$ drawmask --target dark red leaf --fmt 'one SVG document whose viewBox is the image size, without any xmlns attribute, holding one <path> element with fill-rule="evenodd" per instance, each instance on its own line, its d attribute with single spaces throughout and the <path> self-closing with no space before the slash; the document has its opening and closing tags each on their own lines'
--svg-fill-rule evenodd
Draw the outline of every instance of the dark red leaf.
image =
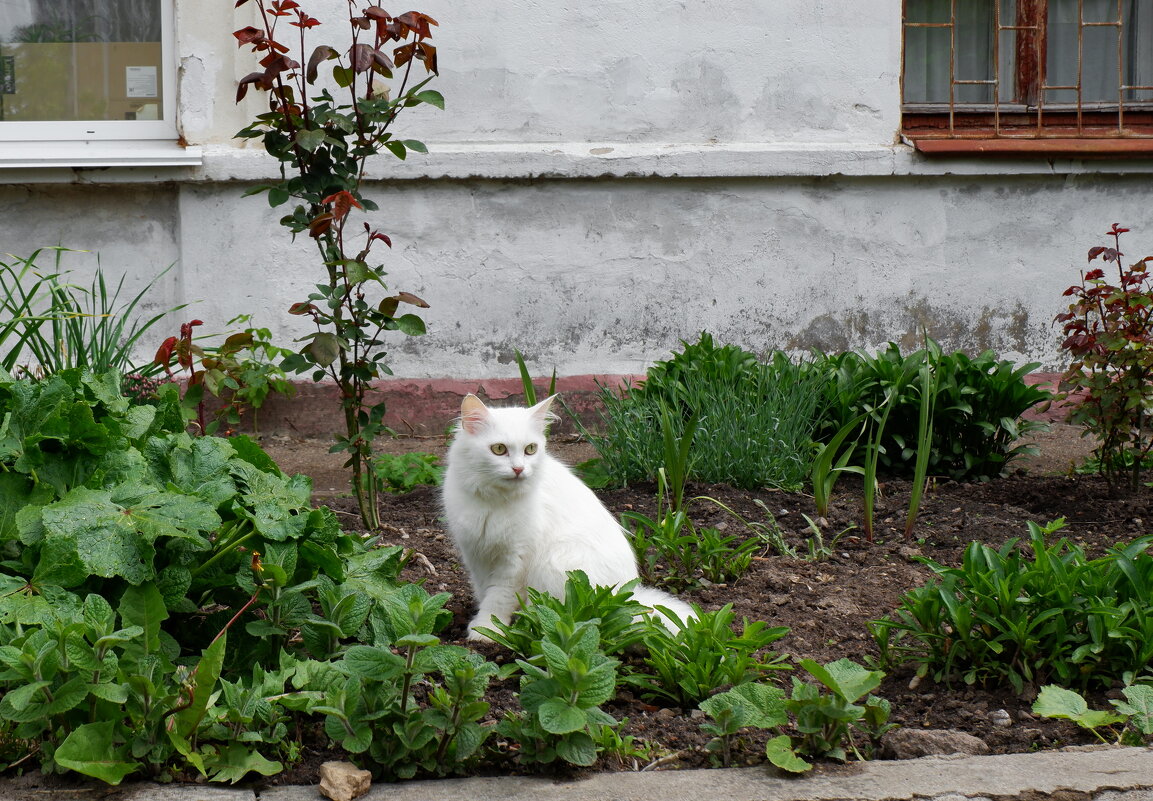
<svg viewBox="0 0 1153 801">
<path fill-rule="evenodd" d="M 411 11 L 399 16 L 395 19 L 414 32 L 418 37 L 431 37 L 430 25 L 438 25 L 437 21 L 428 15 L 421 12 Z"/>
<path fill-rule="evenodd" d="M 312 219 L 309 224 L 309 235 L 314 238 L 318 238 L 330 230 L 334 219 L 332 212 L 325 212 Z"/>
<path fill-rule="evenodd" d="M 342 190 L 323 199 L 322 203 L 326 205 L 333 205 L 332 215 L 336 221 L 344 218 L 353 206 L 363 210 L 363 207 L 350 192 L 346 190 Z"/>
<path fill-rule="evenodd" d="M 378 6 L 369 6 L 363 12 L 365 16 L 380 21 L 386 21 L 392 19 L 390 15 L 385 10 Z"/>
<path fill-rule="evenodd" d="M 427 72 L 438 74 L 437 63 L 436 48 L 426 42 L 420 42 L 418 45 L 417 57 L 421 59 L 425 66 Z"/>
<path fill-rule="evenodd" d="M 1084 279 L 1087 281 L 1091 281 L 1100 279 L 1104 277 L 1104 272 L 1100 269 L 1094 269 L 1085 274 Z"/>
<path fill-rule="evenodd" d="M 395 66 L 399 68 L 403 66 L 414 57 L 416 43 L 412 42 L 398 47 L 394 49 L 394 58 Z"/>
<path fill-rule="evenodd" d="M 290 25 L 304 29 L 310 29 L 321 24 L 320 21 L 302 12 L 298 12 L 298 21 L 291 22 Z"/>
<path fill-rule="evenodd" d="M 176 336 L 170 336 L 164 340 L 158 349 L 152 363 L 166 366 L 170 364 L 173 352 L 178 340 Z"/>
<path fill-rule="evenodd" d="M 362 43 L 357 43 L 351 48 L 349 53 L 352 67 L 355 73 L 362 73 L 370 69 L 374 62 L 373 53 L 373 49 L 370 45 Z"/>
<path fill-rule="evenodd" d="M 234 37 L 237 38 L 240 45 L 249 44 L 255 42 L 263 42 L 266 38 L 264 31 L 251 26 L 247 27 L 234 32 Z"/>
<path fill-rule="evenodd" d="M 293 303 L 289 308 L 288 313 L 294 315 L 302 315 L 314 313 L 317 309 L 315 305 L 305 301 Z"/>
<path fill-rule="evenodd" d="M 375 240 L 379 240 L 384 242 L 388 247 L 392 248 L 392 243 L 389 237 L 383 233 L 377 232 L 373 232 L 370 236 L 369 241 L 370 243 Z"/>
<path fill-rule="evenodd" d="M 1107 248 L 1103 246 L 1092 247 L 1088 252 L 1088 261 L 1092 261 L 1098 256 L 1102 254 Z"/>
<path fill-rule="evenodd" d="M 338 56 L 339 54 L 334 49 L 327 45 L 321 45 L 315 48 L 308 61 L 306 72 L 306 79 L 308 83 L 314 83 L 317 78 L 319 64 L 324 61 Z"/>
</svg>

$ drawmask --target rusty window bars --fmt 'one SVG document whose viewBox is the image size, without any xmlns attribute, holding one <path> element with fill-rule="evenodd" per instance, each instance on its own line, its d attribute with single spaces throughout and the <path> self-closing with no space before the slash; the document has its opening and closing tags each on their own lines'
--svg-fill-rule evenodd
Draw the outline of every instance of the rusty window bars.
<svg viewBox="0 0 1153 801">
<path fill-rule="evenodd" d="M 1153 0 L 904 0 L 902 88 L 905 133 L 922 136 L 1031 137 L 1153 137 Z"/>
</svg>

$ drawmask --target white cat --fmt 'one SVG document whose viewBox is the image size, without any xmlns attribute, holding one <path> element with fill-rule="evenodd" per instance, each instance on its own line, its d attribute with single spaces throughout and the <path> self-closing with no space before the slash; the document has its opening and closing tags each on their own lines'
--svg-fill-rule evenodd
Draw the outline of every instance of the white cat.
<svg viewBox="0 0 1153 801">
<path fill-rule="evenodd" d="M 554 395 L 530 408 L 488 408 L 471 393 L 462 402 L 460 422 L 448 454 L 442 495 L 448 528 L 464 560 L 479 608 L 469 627 L 469 639 L 487 639 L 475 629 L 491 626 L 492 615 L 507 623 L 528 586 L 561 597 L 568 571 L 583 569 L 593 585 L 617 586 L 638 577 L 635 556 L 622 528 L 591 490 L 565 466 L 547 453 L 545 429 Z M 638 585 L 633 596 L 646 606 L 664 605 L 683 620 L 694 615 L 689 605 L 659 590 Z"/>
</svg>

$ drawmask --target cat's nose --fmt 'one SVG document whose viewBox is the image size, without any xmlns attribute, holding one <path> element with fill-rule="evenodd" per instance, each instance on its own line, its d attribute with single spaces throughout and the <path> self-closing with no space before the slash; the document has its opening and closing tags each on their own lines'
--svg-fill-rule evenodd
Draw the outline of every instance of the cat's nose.
<svg viewBox="0 0 1153 801">
<path fill-rule="evenodd" d="M 515 466 L 511 468 L 515 476 L 519 477 L 525 468 L 521 467 L 517 467 Z"/>
</svg>

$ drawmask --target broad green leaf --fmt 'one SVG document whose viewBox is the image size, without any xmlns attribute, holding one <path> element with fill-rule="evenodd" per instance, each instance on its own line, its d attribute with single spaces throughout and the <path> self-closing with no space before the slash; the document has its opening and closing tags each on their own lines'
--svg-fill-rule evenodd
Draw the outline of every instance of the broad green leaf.
<svg viewBox="0 0 1153 801">
<path fill-rule="evenodd" d="M 290 199 L 290 195 L 288 191 L 279 187 L 273 187 L 269 189 L 268 196 L 269 205 L 274 208 L 282 205 Z"/>
<path fill-rule="evenodd" d="M 240 744 L 233 743 L 223 748 L 221 753 L 205 764 L 211 772 L 211 781 L 228 782 L 234 784 L 242 780 L 251 772 L 266 776 L 275 775 L 283 770 L 283 765 L 278 761 L 269 760 L 255 750 L 250 751 Z"/>
<path fill-rule="evenodd" d="M 347 279 L 350 285 L 357 285 L 370 280 L 380 281 L 381 277 L 379 273 L 369 267 L 365 262 L 354 259 L 349 259 L 339 262 L 344 266 Z"/>
<path fill-rule="evenodd" d="M 1148 735 L 1153 734 L 1153 686 L 1145 685 L 1133 685 L 1125 687 L 1122 691 L 1125 697 L 1125 701 L 1114 700 L 1110 701 L 1120 713 L 1131 716 L 1129 722 L 1143 734 Z"/>
<path fill-rule="evenodd" d="M 325 134 L 324 130 L 308 129 L 296 131 L 296 141 L 298 145 L 308 151 L 313 151 L 323 143 L 325 138 Z"/>
<path fill-rule="evenodd" d="M 95 723 L 83 724 L 72 731 L 55 752 L 54 757 L 56 763 L 73 771 L 99 779 L 109 784 L 117 785 L 128 775 L 136 771 L 141 763 L 125 761 L 124 747 L 116 745 L 114 720 Z"/>
<path fill-rule="evenodd" d="M 540 706 L 537 712 L 542 728 L 551 733 L 561 735 L 576 731 L 586 726 L 586 715 L 582 709 L 569 703 L 565 699 L 553 697 L 547 700 Z"/>
<path fill-rule="evenodd" d="M 340 349 L 340 342 L 335 334 L 328 332 L 322 332 L 313 336 L 310 342 L 302 350 L 313 362 L 322 367 L 327 367 L 337 360 Z"/>
<path fill-rule="evenodd" d="M 879 686 L 884 677 L 882 671 L 870 671 L 848 659 L 843 658 L 822 666 L 811 659 L 801 659 L 799 664 L 830 690 L 845 700 L 851 703 L 872 691 Z"/>
<path fill-rule="evenodd" d="M 125 704 L 129 698 L 127 685 L 121 684 L 102 683 L 89 686 L 89 692 L 93 695 L 103 700 L 118 704 Z"/>
<path fill-rule="evenodd" d="M 241 502 L 251 512 L 253 523 L 259 533 L 268 539 L 279 542 L 301 537 L 308 520 L 311 484 L 309 478 L 302 476 L 285 477 L 263 471 L 247 461 L 233 460 L 230 464 L 231 471 L 241 490 Z"/>
<path fill-rule="evenodd" d="M 1125 717 L 1106 711 L 1089 709 L 1086 701 L 1079 693 L 1053 685 L 1048 685 L 1042 688 L 1033 706 L 1033 712 L 1046 717 L 1071 720 L 1084 728 L 1093 729 L 1123 721 Z"/>
<path fill-rule="evenodd" d="M 445 106 L 443 96 L 437 90 L 424 90 L 413 95 L 414 98 L 420 101 L 434 106 L 442 110 Z"/>
<path fill-rule="evenodd" d="M 403 140 L 404 145 L 410 150 L 421 153 L 427 153 L 428 150 L 424 143 L 417 140 Z"/>
<path fill-rule="evenodd" d="M 563 738 L 556 744 L 557 754 L 566 761 L 572 764 L 584 766 L 591 766 L 596 760 L 596 746 L 590 735 L 580 730 Z"/>
<path fill-rule="evenodd" d="M 367 646 L 351 646 L 344 656 L 344 666 L 354 675 L 380 681 L 387 681 L 400 675 L 404 668 L 404 659 L 386 648 L 379 648 Z"/>
<path fill-rule="evenodd" d="M 780 735 L 769 740 L 766 744 L 766 757 L 774 765 L 783 770 L 794 773 L 802 773 L 811 769 L 812 765 L 796 755 L 793 749 L 790 738 L 786 735 Z"/>
<path fill-rule="evenodd" d="M 424 322 L 421 318 L 414 314 L 406 314 L 394 319 L 399 331 L 412 336 L 419 336 L 426 334 L 426 327 Z"/>
</svg>

